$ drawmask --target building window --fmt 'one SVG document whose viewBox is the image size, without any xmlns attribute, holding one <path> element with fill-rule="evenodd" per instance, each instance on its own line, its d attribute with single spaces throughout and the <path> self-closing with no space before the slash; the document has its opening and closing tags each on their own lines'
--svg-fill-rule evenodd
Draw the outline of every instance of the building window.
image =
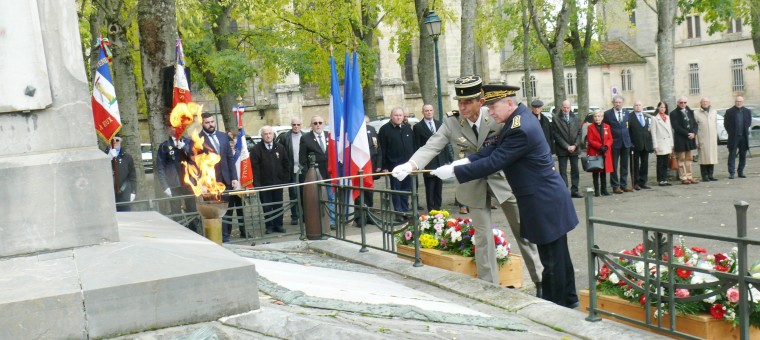
<svg viewBox="0 0 760 340">
<path fill-rule="evenodd" d="M 636 15 L 635 11 L 632 11 L 629 17 L 630 24 L 633 26 L 636 26 Z"/>
<path fill-rule="evenodd" d="M 742 31 L 742 23 L 741 18 L 738 18 L 733 20 L 729 20 L 727 33 L 741 33 Z"/>
<path fill-rule="evenodd" d="M 403 75 L 404 77 L 404 81 L 409 82 L 414 82 L 414 73 L 413 56 L 412 51 L 409 51 L 406 55 L 404 61 L 404 71 Z"/>
<path fill-rule="evenodd" d="M 700 91 L 699 78 L 699 67 L 697 63 L 690 63 L 689 66 L 689 91 L 690 95 L 698 95 Z"/>
<path fill-rule="evenodd" d="M 576 94 L 575 93 L 575 86 L 574 76 L 571 72 L 566 75 L 566 87 L 567 95 L 571 96 Z"/>
<path fill-rule="evenodd" d="M 530 96 L 531 98 L 536 97 L 536 80 L 535 76 L 530 75 L 530 88 L 531 86 L 530 92 Z M 526 85 L 525 78 L 524 75 L 521 79 L 521 90 L 522 96 L 523 98 L 527 98 L 526 93 Z"/>
<path fill-rule="evenodd" d="M 700 28 L 700 17 L 697 15 L 693 15 L 695 16 L 690 16 L 686 17 L 687 29 L 687 37 L 688 39 L 699 38 L 701 37 Z"/>
<path fill-rule="evenodd" d="M 743 67 L 743 63 L 742 59 L 732 59 L 732 66 L 731 64 L 733 82 L 732 83 L 732 88 L 733 92 L 744 92 Z"/>
<path fill-rule="evenodd" d="M 626 69 L 621 71 L 621 83 L 622 91 L 632 91 L 632 72 L 630 69 Z"/>
</svg>

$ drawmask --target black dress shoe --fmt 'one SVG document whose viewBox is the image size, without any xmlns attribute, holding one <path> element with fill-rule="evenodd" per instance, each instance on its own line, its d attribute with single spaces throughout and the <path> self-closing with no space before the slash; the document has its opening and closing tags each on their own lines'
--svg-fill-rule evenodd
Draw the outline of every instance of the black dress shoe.
<svg viewBox="0 0 760 340">
<path fill-rule="evenodd" d="M 713 177 L 710 177 L 710 181 L 717 181 L 719 180 Z"/>
<path fill-rule="evenodd" d="M 634 188 L 634 189 L 638 191 L 639 190 L 641 190 L 641 187 L 639 185 L 635 185 Z"/>
<path fill-rule="evenodd" d="M 659 181 L 658 186 L 667 186 L 666 182 L 660 182 Z"/>
<path fill-rule="evenodd" d="M 640 188 L 643 189 L 650 189 L 652 188 L 646 185 L 641 185 Z"/>
<path fill-rule="evenodd" d="M 738 177 L 742 178 L 746 178 L 746 175 L 742 174 L 739 174 Z"/>
<path fill-rule="evenodd" d="M 267 228 L 265 232 L 265 234 L 270 234 L 272 233 L 272 229 L 268 228 Z"/>
<path fill-rule="evenodd" d="M 572 193 L 571 196 L 573 198 L 582 198 L 584 197 L 580 194 L 576 192 L 577 193 Z"/>
<path fill-rule="evenodd" d="M 734 179 L 734 175 L 732 174 L 730 174 L 729 177 L 729 179 Z"/>
<path fill-rule="evenodd" d="M 602 191 L 601 194 L 603 196 L 610 196 L 610 193 L 607 191 Z"/>
</svg>

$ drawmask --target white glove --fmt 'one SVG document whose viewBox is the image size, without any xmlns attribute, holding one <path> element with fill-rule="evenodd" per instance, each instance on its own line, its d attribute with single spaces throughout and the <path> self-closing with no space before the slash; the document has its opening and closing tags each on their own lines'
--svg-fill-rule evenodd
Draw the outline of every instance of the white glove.
<svg viewBox="0 0 760 340">
<path fill-rule="evenodd" d="M 449 164 L 451 165 L 446 165 L 439 167 L 431 172 L 431 174 L 440 178 L 441 179 L 448 179 L 454 177 L 454 165 Z"/>
<path fill-rule="evenodd" d="M 112 148 L 109 152 L 109 156 L 111 156 L 111 158 L 114 158 L 118 156 L 118 152 L 117 150 Z"/>
<path fill-rule="evenodd" d="M 168 189 L 164 190 L 164 193 L 167 195 L 165 196 L 172 197 L 171 189 L 170 188 L 166 188 Z"/>
<path fill-rule="evenodd" d="M 177 143 L 177 147 L 180 149 L 184 149 L 185 145 L 185 143 L 180 139 L 178 139 Z"/>
<path fill-rule="evenodd" d="M 131 195 L 130 193 L 130 202 L 134 201 L 136 197 L 136 194 L 132 193 Z"/>
<path fill-rule="evenodd" d="M 455 166 L 462 165 L 466 165 L 471 163 L 469 159 L 467 158 L 464 158 L 457 160 L 451 163 L 450 165 Z"/>
<path fill-rule="evenodd" d="M 413 171 L 413 168 L 411 164 L 407 162 L 407 163 L 402 164 L 395 167 L 392 171 L 392 176 L 396 178 L 397 180 L 402 181 Z"/>
</svg>

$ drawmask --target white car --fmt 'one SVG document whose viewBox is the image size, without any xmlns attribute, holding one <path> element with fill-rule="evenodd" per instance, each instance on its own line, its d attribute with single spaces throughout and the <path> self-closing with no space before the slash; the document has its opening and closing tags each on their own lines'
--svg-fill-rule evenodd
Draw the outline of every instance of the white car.
<svg viewBox="0 0 760 340">
<path fill-rule="evenodd" d="M 141 159 L 144 169 L 146 173 L 153 173 L 153 166 L 152 151 L 151 144 L 147 143 L 141 143 L 140 148 L 141 146 Z"/>
<path fill-rule="evenodd" d="M 728 108 L 717 109 L 717 123 L 718 143 L 721 144 L 727 143 L 728 138 L 728 134 L 724 127 L 724 116 Z M 746 107 L 752 111 L 752 120 L 750 130 L 760 130 L 760 112 L 752 107 Z"/>
</svg>

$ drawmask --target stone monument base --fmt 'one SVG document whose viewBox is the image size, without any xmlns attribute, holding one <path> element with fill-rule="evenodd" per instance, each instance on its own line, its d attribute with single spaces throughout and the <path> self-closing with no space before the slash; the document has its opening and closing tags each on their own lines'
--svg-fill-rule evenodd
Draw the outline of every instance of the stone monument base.
<svg viewBox="0 0 760 340">
<path fill-rule="evenodd" d="M 184 324 L 215 320 L 221 317 L 259 309 L 259 303 L 255 269 L 253 264 L 155 212 L 117 213 L 121 242 L 71 249 L 36 255 L 0 259 L 0 326 L 4 338 L 19 339 L 46 338 L 100 338 Z"/>
</svg>

